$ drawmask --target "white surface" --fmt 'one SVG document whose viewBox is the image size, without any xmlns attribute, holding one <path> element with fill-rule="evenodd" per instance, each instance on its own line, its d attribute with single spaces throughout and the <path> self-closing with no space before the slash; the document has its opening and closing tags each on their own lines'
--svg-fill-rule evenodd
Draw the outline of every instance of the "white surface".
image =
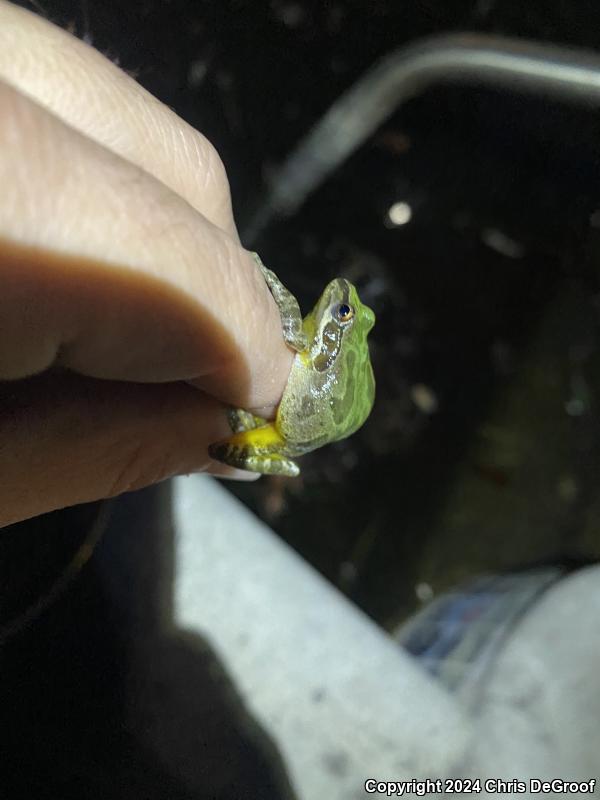
<svg viewBox="0 0 600 800">
<path fill-rule="evenodd" d="M 215 481 L 204 476 L 192 476 L 174 481 L 174 504 L 176 539 L 175 623 L 205 636 L 221 658 L 251 711 L 277 742 L 300 800 L 348 800 L 368 797 L 363 788 L 366 777 L 391 780 L 446 776 L 464 751 L 468 729 L 457 702 L 435 683 L 382 631 Z"/>
</svg>

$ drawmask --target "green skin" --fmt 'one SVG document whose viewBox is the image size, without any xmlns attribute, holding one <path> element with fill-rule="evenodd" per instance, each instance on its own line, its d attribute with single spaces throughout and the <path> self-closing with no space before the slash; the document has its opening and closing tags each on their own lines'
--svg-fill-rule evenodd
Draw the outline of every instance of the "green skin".
<svg viewBox="0 0 600 800">
<path fill-rule="evenodd" d="M 354 286 L 345 279 L 337 278 L 328 284 L 313 310 L 303 320 L 296 299 L 280 282 L 274 273 L 264 267 L 259 258 L 255 256 L 258 265 L 280 310 L 284 340 L 296 353 L 285 389 L 274 421 L 268 421 L 241 409 L 232 409 L 228 415 L 234 435 L 209 447 L 211 457 L 234 467 L 260 473 L 297 476 L 300 469 L 293 459 L 328 443 L 346 438 L 362 426 L 372 409 L 375 393 L 375 383 L 369 356 L 367 336 L 374 324 L 375 317 L 371 309 L 361 303 Z"/>
</svg>

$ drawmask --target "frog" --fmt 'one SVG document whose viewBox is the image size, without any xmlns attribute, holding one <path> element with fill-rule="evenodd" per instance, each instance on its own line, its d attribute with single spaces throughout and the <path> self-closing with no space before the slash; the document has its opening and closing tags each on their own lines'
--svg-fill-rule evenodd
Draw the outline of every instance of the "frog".
<svg viewBox="0 0 600 800">
<path fill-rule="evenodd" d="M 297 299 L 281 282 L 273 271 L 264 266 L 258 254 L 252 253 L 279 310 L 284 342 L 295 353 L 288 379 L 273 421 L 243 409 L 231 408 L 227 412 L 232 435 L 209 446 L 209 457 L 239 469 L 268 475 L 299 476 L 300 469 L 295 459 L 326 444 L 344 439 L 358 430 L 369 416 L 375 400 L 375 383 L 367 338 L 375 322 L 374 312 L 360 301 L 357 290 L 349 280 L 337 277 L 329 282 L 311 312 L 303 320 Z"/>
</svg>

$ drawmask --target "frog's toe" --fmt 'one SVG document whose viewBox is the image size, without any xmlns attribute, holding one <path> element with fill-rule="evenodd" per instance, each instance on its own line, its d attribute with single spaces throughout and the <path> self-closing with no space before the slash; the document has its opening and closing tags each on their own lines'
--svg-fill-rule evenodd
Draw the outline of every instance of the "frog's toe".
<svg viewBox="0 0 600 800">
<path fill-rule="evenodd" d="M 297 352 L 301 352 L 307 349 L 308 345 L 308 338 L 302 330 L 298 330 L 296 326 L 293 327 L 284 325 L 284 339 L 290 348 Z"/>
<path fill-rule="evenodd" d="M 262 426 L 266 424 L 266 420 L 251 413 L 243 409 L 231 408 L 227 412 L 228 421 L 231 429 L 234 433 L 238 433 L 254 429 Z"/>
</svg>

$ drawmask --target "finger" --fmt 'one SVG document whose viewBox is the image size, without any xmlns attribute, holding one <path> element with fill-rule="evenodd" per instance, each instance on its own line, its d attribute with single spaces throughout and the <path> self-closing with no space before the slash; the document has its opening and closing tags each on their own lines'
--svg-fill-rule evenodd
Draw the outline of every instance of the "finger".
<svg viewBox="0 0 600 800">
<path fill-rule="evenodd" d="M 206 470 L 231 477 L 246 477 L 247 473 L 240 473 L 210 460 L 207 454 L 208 444 L 226 435 L 228 428 L 224 411 L 219 403 L 185 384 L 145 385 L 100 381 L 68 373 L 52 372 L 23 381 L 0 384 L 0 526 L 59 508 L 112 496 L 149 485 L 174 475 Z"/>
<path fill-rule="evenodd" d="M 278 310 L 251 257 L 236 241 L 196 212 L 191 206 L 151 176 L 71 129 L 43 109 L 5 85 L 0 87 L 0 186 L 11 187 L 0 195 L 0 379 L 15 379 L 34 374 L 59 363 L 85 375 L 108 379 L 159 382 L 190 380 L 225 402 L 248 407 L 272 406 L 278 402 L 289 372 L 291 355 L 283 343 Z"/>
<path fill-rule="evenodd" d="M 31 12 L 0 0 L 0 77 L 36 100 L 70 125 L 152 175 L 182 197 L 209 220 L 236 238 L 237 233 L 233 222 L 228 182 L 222 162 L 210 142 L 142 88 L 139 84 L 93 48 Z"/>
</svg>

